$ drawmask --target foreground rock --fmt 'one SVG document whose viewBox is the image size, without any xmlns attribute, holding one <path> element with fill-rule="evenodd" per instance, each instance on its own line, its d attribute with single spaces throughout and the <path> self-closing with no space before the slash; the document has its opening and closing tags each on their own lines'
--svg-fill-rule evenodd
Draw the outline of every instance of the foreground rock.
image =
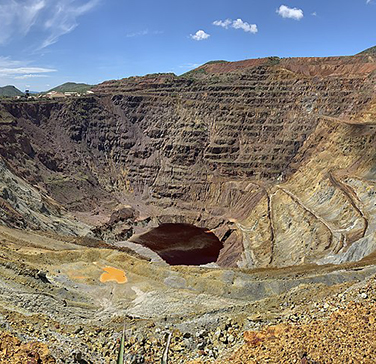
<svg viewBox="0 0 376 364">
<path fill-rule="evenodd" d="M 73 239 L 22 233 L 18 230 L 0 228 L 0 238 L 2 242 L 0 257 L 0 322 L 2 329 L 24 342 L 38 342 L 44 344 L 57 361 L 73 362 L 79 359 L 94 363 L 108 363 L 116 359 L 118 346 L 124 323 L 126 328 L 126 353 L 131 359 L 154 363 L 159 361 L 166 343 L 166 334 L 172 333 L 170 356 L 173 364 L 195 359 L 216 360 L 243 343 L 243 331 L 263 329 L 264 325 L 274 325 L 282 323 L 308 323 L 315 319 L 325 318 L 333 309 L 344 308 L 350 300 L 374 303 L 374 288 L 367 289 L 367 282 L 376 272 L 375 256 L 371 256 L 362 262 L 336 266 L 309 266 L 257 271 L 215 269 L 199 267 L 170 266 L 104 247 L 99 248 L 77 245 Z M 113 267 L 124 279 L 111 278 L 111 270 L 107 267 Z M 101 279 L 105 273 L 107 279 Z"/>
<path fill-rule="evenodd" d="M 8 364 L 17 363 L 40 364 L 51 364 L 56 363 L 55 359 L 51 356 L 48 349 L 46 344 L 35 342 L 22 343 L 19 339 L 6 332 L 0 331 L 0 359 L 1 363 L 10 363 Z"/>
<path fill-rule="evenodd" d="M 296 314 L 292 324 L 281 319 L 283 323 L 273 326 L 268 326 L 258 331 L 244 332 L 244 338 L 245 344 L 236 352 L 219 361 L 225 363 L 256 363 L 261 362 L 278 363 L 282 362 L 301 363 L 344 363 L 351 362 L 374 363 L 376 356 L 375 329 L 376 301 L 376 282 L 374 277 L 370 282 L 362 287 L 348 290 L 333 297 L 326 302 L 320 304 L 314 303 L 315 309 L 311 309 L 307 312 Z"/>
</svg>

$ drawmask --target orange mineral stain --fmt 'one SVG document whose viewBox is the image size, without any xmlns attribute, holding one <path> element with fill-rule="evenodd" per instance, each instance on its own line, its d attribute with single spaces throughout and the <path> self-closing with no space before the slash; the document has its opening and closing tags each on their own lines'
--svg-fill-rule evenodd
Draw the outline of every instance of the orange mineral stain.
<svg viewBox="0 0 376 364">
<path fill-rule="evenodd" d="M 126 283 L 127 282 L 127 278 L 124 271 L 116 268 L 110 267 L 103 267 L 105 268 L 101 268 L 105 271 L 100 277 L 100 281 L 103 283 L 110 281 L 114 281 L 120 284 Z"/>
</svg>

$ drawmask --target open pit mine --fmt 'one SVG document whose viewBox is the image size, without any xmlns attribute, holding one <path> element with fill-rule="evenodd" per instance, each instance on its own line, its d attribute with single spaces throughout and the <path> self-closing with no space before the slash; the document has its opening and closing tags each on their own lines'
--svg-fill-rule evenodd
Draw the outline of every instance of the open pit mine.
<svg viewBox="0 0 376 364">
<path fill-rule="evenodd" d="M 210 62 L 183 75 L 157 74 L 105 82 L 94 87 L 92 95 L 55 99 L 2 99 L 0 107 L 0 363 L 117 363 L 120 340 L 124 331 L 124 355 L 127 363 L 159 363 L 164 351 L 169 363 L 318 363 L 375 362 L 376 263 L 376 50 L 370 49 L 354 56 L 319 58 L 269 58 L 230 62 Z"/>
</svg>

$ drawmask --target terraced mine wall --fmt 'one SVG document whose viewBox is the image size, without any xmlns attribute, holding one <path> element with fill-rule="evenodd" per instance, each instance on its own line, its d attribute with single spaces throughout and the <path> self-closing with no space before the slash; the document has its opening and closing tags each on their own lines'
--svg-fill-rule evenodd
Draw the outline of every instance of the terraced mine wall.
<svg viewBox="0 0 376 364">
<path fill-rule="evenodd" d="M 65 219 L 71 225 L 69 234 L 80 234 L 91 226 L 93 236 L 114 241 L 128 239 L 162 223 L 187 223 L 212 230 L 224 245 L 216 262 L 223 266 L 258 267 L 295 265 L 304 263 L 357 260 L 373 251 L 374 229 L 373 215 L 374 171 L 373 162 L 374 150 L 375 60 L 369 56 L 315 59 L 283 59 L 271 58 L 230 63 L 212 63 L 201 67 L 181 77 L 169 74 L 153 75 L 106 82 L 96 87 L 95 96 L 53 101 L 1 102 L 1 117 L 0 153 L 5 172 L 25 181 L 26 187 L 15 186 L 11 192 L 3 176 L 1 195 L 1 220 L 6 225 L 48 229 L 50 219 Z M 29 214 L 21 213 L 19 201 L 29 199 L 22 195 L 27 189 L 48 201 L 31 208 Z M 123 205 L 131 206 L 133 213 L 110 224 L 104 219 Z"/>
</svg>

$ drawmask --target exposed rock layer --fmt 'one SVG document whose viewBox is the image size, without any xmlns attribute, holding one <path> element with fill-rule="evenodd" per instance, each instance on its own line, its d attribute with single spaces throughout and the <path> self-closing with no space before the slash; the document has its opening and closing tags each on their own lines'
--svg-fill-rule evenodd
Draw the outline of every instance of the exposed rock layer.
<svg viewBox="0 0 376 364">
<path fill-rule="evenodd" d="M 276 58 L 207 64 L 181 77 L 165 74 L 106 82 L 96 88 L 97 95 L 59 102 L 4 102 L 1 106 L 1 120 L 0 153 L 9 171 L 24 179 L 89 224 L 98 223 L 119 206 L 130 205 L 140 214 L 124 228 L 112 229 L 110 236 L 99 229 L 101 238 L 126 238 L 161 223 L 191 223 L 211 229 L 225 245 L 218 259 L 220 265 L 250 267 L 283 266 L 311 262 L 359 259 L 373 250 L 374 224 L 373 217 L 375 81 L 376 61 L 372 55 L 351 57 L 281 59 Z M 24 216 L 18 203 L 2 192 L 3 220 L 7 224 L 19 214 Z M 34 229 L 31 215 L 23 223 Z M 49 207 L 44 203 L 44 215 L 51 215 Z M 347 253 L 352 246 L 359 246 L 355 253 Z M 38 228 L 51 229 L 45 224 L 39 223 Z"/>
</svg>

